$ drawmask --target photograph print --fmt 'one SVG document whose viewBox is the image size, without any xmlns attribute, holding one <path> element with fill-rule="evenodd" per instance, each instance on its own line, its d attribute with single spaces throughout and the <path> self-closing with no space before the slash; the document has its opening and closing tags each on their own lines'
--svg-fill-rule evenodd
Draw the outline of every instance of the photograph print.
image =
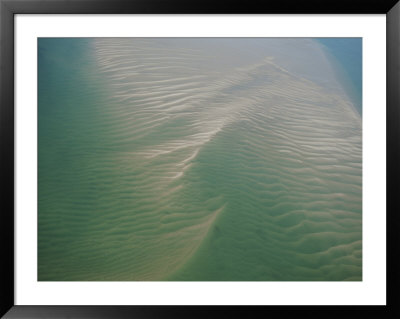
<svg viewBox="0 0 400 319">
<path fill-rule="evenodd" d="M 362 38 L 38 38 L 38 281 L 362 281 Z"/>
</svg>

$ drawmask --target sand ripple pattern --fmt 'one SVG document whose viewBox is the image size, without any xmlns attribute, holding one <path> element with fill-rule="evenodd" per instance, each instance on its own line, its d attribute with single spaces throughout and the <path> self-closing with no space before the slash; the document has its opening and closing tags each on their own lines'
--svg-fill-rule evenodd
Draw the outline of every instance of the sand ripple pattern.
<svg viewBox="0 0 400 319">
<path fill-rule="evenodd" d="M 361 225 L 361 177 L 362 167 L 361 118 L 354 110 L 348 97 L 292 72 L 265 51 L 261 56 L 251 56 L 238 45 L 224 50 L 224 41 L 177 39 L 99 39 L 86 42 L 90 59 L 80 80 L 65 79 L 63 94 L 71 106 L 68 111 L 61 107 L 51 109 L 51 123 L 39 127 L 47 137 L 42 139 L 39 159 L 53 157 L 39 162 L 39 279 L 48 280 L 360 280 L 362 260 Z M 44 101 L 38 103 L 49 103 L 53 91 L 46 90 Z"/>
</svg>

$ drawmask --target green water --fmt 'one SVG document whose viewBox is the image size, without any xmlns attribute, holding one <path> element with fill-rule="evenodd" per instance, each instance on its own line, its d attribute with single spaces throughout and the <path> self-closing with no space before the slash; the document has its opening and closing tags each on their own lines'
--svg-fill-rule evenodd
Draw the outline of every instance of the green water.
<svg viewBox="0 0 400 319">
<path fill-rule="evenodd" d="M 329 86 L 291 72 L 291 66 L 296 56 L 318 55 L 320 48 L 308 39 L 106 39 L 39 39 L 38 176 L 38 281 L 129 281 L 133 280 L 236 281 L 271 281 L 362 280 L 361 117 L 352 110 L 350 98 L 330 88 L 342 85 L 332 74 L 315 74 L 332 80 Z M 299 50 L 283 60 L 278 58 L 288 45 Z"/>
</svg>

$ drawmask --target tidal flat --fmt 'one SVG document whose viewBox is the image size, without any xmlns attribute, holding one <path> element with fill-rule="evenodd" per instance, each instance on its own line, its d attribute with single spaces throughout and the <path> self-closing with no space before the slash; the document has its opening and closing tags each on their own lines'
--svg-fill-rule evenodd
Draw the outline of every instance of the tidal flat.
<svg viewBox="0 0 400 319">
<path fill-rule="evenodd" d="M 356 63 L 361 63 L 361 39 L 330 43 L 309 38 L 39 38 L 38 43 L 38 281 L 362 281 L 362 129 L 361 68 L 349 70 L 346 52 L 350 51 Z M 329 51 L 328 45 L 333 44 L 336 51 Z"/>
</svg>

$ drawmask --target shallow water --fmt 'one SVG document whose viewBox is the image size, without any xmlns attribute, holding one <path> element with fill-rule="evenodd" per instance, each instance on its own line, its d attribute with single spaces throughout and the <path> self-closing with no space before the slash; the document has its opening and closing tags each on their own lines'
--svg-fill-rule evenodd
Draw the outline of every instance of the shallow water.
<svg viewBox="0 0 400 319">
<path fill-rule="evenodd" d="M 39 39 L 39 148 L 38 279 L 52 281 L 85 280 L 229 280 L 264 281 L 361 280 L 362 163 L 361 120 L 335 71 L 335 64 L 330 62 L 318 43 L 311 39 L 282 39 L 99 38 L 95 39 Z"/>
<path fill-rule="evenodd" d="M 322 44 L 325 52 L 331 56 L 330 59 L 334 64 L 336 60 L 335 68 L 346 92 L 349 96 L 357 111 L 362 114 L 362 38 L 318 38 L 317 41 Z"/>
</svg>

